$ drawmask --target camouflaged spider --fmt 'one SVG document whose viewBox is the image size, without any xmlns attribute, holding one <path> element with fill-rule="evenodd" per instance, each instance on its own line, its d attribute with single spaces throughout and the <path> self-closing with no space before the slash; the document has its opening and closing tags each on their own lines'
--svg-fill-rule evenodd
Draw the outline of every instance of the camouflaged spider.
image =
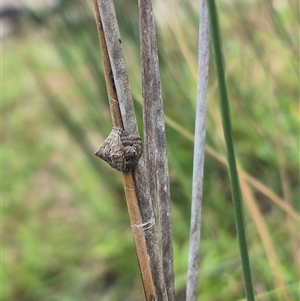
<svg viewBox="0 0 300 301">
<path fill-rule="evenodd" d="M 119 127 L 114 127 L 109 135 L 100 147 L 98 151 L 95 152 L 95 155 L 107 162 L 111 167 L 120 171 L 127 173 L 131 171 L 133 167 L 138 161 L 141 155 L 143 150 L 141 138 L 135 135 L 130 135 L 123 129 Z"/>
</svg>

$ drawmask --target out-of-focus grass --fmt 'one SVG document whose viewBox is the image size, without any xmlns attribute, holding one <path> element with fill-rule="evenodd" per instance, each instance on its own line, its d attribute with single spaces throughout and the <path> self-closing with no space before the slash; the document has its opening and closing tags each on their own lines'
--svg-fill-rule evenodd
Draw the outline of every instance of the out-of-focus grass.
<svg viewBox="0 0 300 301">
<path fill-rule="evenodd" d="M 2 192 L 3 262 L 2 295 L 4 300 L 142 300 L 142 291 L 119 173 L 94 158 L 93 154 L 111 127 L 94 19 L 90 8 L 81 2 L 62 1 L 62 7 L 56 15 L 44 15 L 45 25 L 40 28 L 26 28 L 21 36 L 3 41 L 2 68 L 3 72 L 2 85 Z M 292 8 L 293 2 L 278 1 L 271 7 L 265 3 L 249 1 L 228 3 L 222 0 L 219 5 L 222 34 L 236 151 L 243 176 L 241 180 L 245 209 L 248 241 L 255 290 L 257 294 L 266 294 L 258 300 L 294 300 L 299 297 L 297 261 L 299 249 L 297 221 L 299 186 L 298 176 L 299 158 L 297 147 L 297 129 L 299 125 L 297 63 L 297 15 Z M 173 221 L 176 285 L 178 291 L 183 290 L 186 277 L 192 168 L 192 137 L 196 93 L 198 9 L 195 3 L 155 1 L 163 97 L 167 124 L 168 151 L 170 162 L 171 192 L 173 203 Z M 213 65 L 211 63 L 208 118 L 207 147 L 205 171 L 200 282 L 201 300 L 236 300 L 243 297 L 243 287 L 226 166 L 222 162 L 225 155 Z M 138 20 L 136 2 L 116 3 L 123 45 L 138 117 L 141 124 L 141 96 L 138 41 Z M 253 184 L 254 180 L 260 181 L 261 186 Z"/>
</svg>

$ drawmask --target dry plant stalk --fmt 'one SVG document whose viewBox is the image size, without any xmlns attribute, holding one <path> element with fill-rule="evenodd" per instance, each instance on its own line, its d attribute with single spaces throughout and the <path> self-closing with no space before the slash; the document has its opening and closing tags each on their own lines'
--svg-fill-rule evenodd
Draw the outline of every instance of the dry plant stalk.
<svg viewBox="0 0 300 301">
<path fill-rule="evenodd" d="M 157 226 L 159 237 L 161 244 L 161 251 L 159 257 L 162 273 L 158 274 L 160 285 L 164 284 L 165 288 L 161 300 L 173 301 L 175 299 L 174 280 L 173 257 L 171 220 L 171 207 L 169 177 L 166 145 L 165 126 L 162 99 L 161 91 L 159 66 L 156 42 L 156 36 L 154 20 L 154 14 L 151 0 L 139 0 L 140 28 L 141 58 L 143 106 L 144 134 L 145 148 L 145 163 L 147 167 L 150 189 L 150 195 L 155 213 L 155 217 L 159 222 Z"/>
<path fill-rule="evenodd" d="M 157 300 L 151 271 L 149 257 L 147 251 L 146 243 L 144 235 L 143 223 L 136 193 L 136 187 L 132 172 L 130 171 L 126 173 L 122 171 L 123 182 L 128 210 L 131 224 L 134 241 L 141 275 L 146 301 L 153 301 Z M 113 72 L 108 52 L 107 45 L 99 9 L 101 4 L 94 0 L 94 5 L 97 27 L 101 53 L 103 61 L 106 85 L 108 94 L 113 126 L 119 128 L 124 128 L 116 87 L 116 79 Z M 133 126 L 126 129 L 130 134 L 137 135 L 137 127 L 133 125 Z"/>
<path fill-rule="evenodd" d="M 200 4 L 199 42 L 198 59 L 198 78 L 197 97 L 196 120 L 195 130 L 194 149 L 193 176 L 192 199 L 191 217 L 189 250 L 188 271 L 188 275 L 186 291 L 186 300 L 193 301 L 197 301 L 197 288 L 198 280 L 199 258 L 201 223 L 202 195 L 203 176 L 204 164 L 205 143 L 206 125 L 207 97 L 209 65 L 209 24 L 207 0 L 202 0 Z"/>
</svg>

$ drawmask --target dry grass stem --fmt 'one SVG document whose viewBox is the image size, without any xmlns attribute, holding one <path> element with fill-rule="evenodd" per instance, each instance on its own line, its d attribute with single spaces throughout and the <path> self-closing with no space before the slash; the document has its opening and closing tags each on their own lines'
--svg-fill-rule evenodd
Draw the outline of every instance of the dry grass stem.
<svg viewBox="0 0 300 301">
<path fill-rule="evenodd" d="M 278 298 L 281 300 L 290 300 L 289 296 L 288 296 L 284 290 L 280 292 L 280 288 L 283 288 L 285 285 L 280 269 L 280 261 L 277 254 L 276 249 L 272 241 L 270 233 L 268 230 L 266 223 L 260 210 L 257 204 L 255 199 L 253 190 L 250 186 L 242 176 L 240 176 L 241 189 L 247 201 L 246 203 L 252 215 L 258 231 L 269 262 L 270 268 L 272 271 L 271 275 L 273 276 L 274 286 L 278 292 Z"/>
<path fill-rule="evenodd" d="M 161 286 L 163 295 L 161 300 L 167 300 L 171 301 L 175 299 L 174 282 L 173 257 L 171 220 L 171 211 L 169 177 L 166 144 L 165 127 L 161 92 L 159 67 L 156 41 L 156 37 L 153 13 L 152 1 L 139 0 L 140 24 L 141 61 L 142 77 L 143 110 L 144 132 L 145 156 L 145 162 L 149 180 L 151 197 L 156 219 L 159 221 L 158 230 L 160 236 L 161 250 L 160 258 L 162 266 L 162 274 L 159 272 L 159 278 L 156 284 Z M 163 292 L 165 286 L 166 293 Z"/>
<path fill-rule="evenodd" d="M 206 0 L 202 0 L 200 7 L 199 43 L 198 60 L 198 79 L 197 96 L 196 119 L 195 131 L 194 148 L 193 176 L 192 197 L 191 219 L 190 232 L 189 258 L 188 263 L 188 275 L 186 293 L 186 300 L 193 301 L 197 300 L 198 275 L 199 263 L 200 236 L 201 226 L 202 191 L 203 183 L 204 158 L 205 150 L 206 122 L 207 99 L 209 64 L 209 26 L 208 9 Z"/>
<path fill-rule="evenodd" d="M 298 222 L 300 222 L 300 216 L 293 207 L 286 202 L 282 198 L 277 195 L 266 186 L 262 183 L 257 180 L 250 175 L 237 163 L 239 173 L 243 179 L 245 179 L 251 186 L 264 195 L 273 202 L 279 207 L 287 213 L 289 217 Z M 181 126 L 172 119 L 166 115 L 165 118 L 167 124 L 179 133 L 188 139 L 188 140 L 193 141 L 194 137 L 192 133 L 188 131 Z M 211 156 L 221 163 L 227 166 L 226 157 L 216 151 L 210 146 L 206 145 L 205 148 L 206 152 Z"/>
<path fill-rule="evenodd" d="M 113 124 L 113 126 L 125 128 L 126 131 L 131 134 L 138 134 L 130 89 L 123 56 L 116 18 L 114 11 L 113 4 L 109 1 L 100 1 L 94 0 L 96 20 L 102 58 L 103 58 L 104 70 Z M 132 172 L 128 173 L 122 173 L 124 187 L 126 199 L 132 230 L 144 290 L 145 296 L 147 301 L 156 301 L 155 292 L 149 258 L 147 251 L 146 243 L 144 234 L 143 223 L 138 202 L 137 191 L 142 188 L 136 185 Z M 143 163 L 138 165 L 143 167 Z M 140 195 L 144 194 L 140 191 Z M 120 98 L 123 101 L 119 102 Z M 143 191 L 146 188 L 142 187 Z"/>
</svg>

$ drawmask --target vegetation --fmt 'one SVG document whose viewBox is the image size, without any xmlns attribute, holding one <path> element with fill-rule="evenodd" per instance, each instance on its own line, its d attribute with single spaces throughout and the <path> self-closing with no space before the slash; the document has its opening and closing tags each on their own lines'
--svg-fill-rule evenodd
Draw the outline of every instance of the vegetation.
<svg viewBox="0 0 300 301">
<path fill-rule="evenodd" d="M 58 10 L 49 14 L 43 11 L 40 16 L 43 22 L 38 26 L 25 19 L 19 36 L 7 38 L 3 41 L 2 64 L 2 260 L 2 281 L 1 292 L 3 300 L 43 300 L 47 301 L 90 300 L 141 300 L 143 295 L 120 175 L 94 156 L 94 152 L 111 130 L 111 123 L 96 29 L 92 7 L 83 1 L 60 1 Z M 299 286 L 299 132 L 299 65 L 297 1 L 273 1 L 217 1 L 219 13 L 234 139 L 244 205 L 247 237 L 254 288 L 259 300 L 295 300 L 300 297 Z M 161 75 L 161 80 L 166 122 L 171 187 L 174 246 L 175 284 L 179 300 L 184 300 L 187 267 L 191 192 L 193 140 L 197 70 L 198 24 L 198 3 L 154 1 Z M 226 156 L 214 66 L 212 62 L 210 71 L 203 197 L 199 290 L 200 300 L 240 300 L 244 295 L 243 283 L 226 163 Z M 140 129 L 142 125 L 141 89 L 137 1 L 132 1 L 116 3 L 118 19 Z"/>
</svg>

